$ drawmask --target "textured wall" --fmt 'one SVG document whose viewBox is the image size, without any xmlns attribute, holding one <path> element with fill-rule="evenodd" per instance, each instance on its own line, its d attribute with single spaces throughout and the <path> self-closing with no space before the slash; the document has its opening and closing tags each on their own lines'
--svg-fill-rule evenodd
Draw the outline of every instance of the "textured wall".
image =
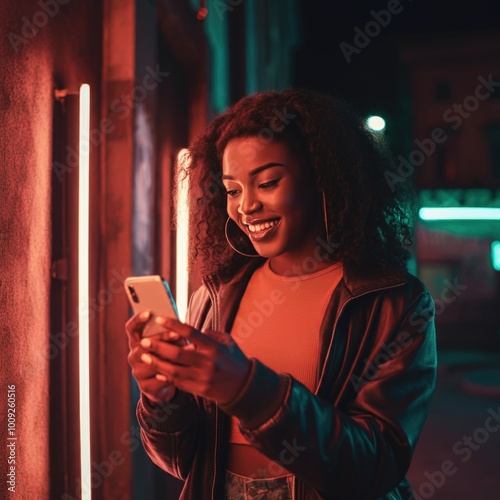
<svg viewBox="0 0 500 500">
<path fill-rule="evenodd" d="M 46 348 L 46 333 L 48 329 L 48 299 L 50 256 L 50 172 L 52 99 L 50 89 L 52 84 L 51 67 L 53 63 L 46 33 L 41 33 L 16 51 L 4 34 L 11 32 L 20 33 L 20 20 L 30 9 L 20 9 L 19 4 L 9 3 L 2 6 L 0 58 L 2 65 L 0 139 L 0 177 L 1 181 L 0 214 L 0 322 L 1 326 L 0 349 L 2 358 L 0 394 L 1 415 L 0 430 L 2 480 L 0 484 L 0 497 L 5 498 L 7 459 L 6 413 L 3 406 L 7 403 L 7 385 L 15 385 L 15 452 L 16 494 L 21 498 L 42 498 L 48 495 L 48 360 L 42 354 Z"/>
<path fill-rule="evenodd" d="M 1 355 L 0 396 L 0 469 L 2 476 L 0 484 L 0 498 L 9 498 L 6 479 L 8 453 L 7 442 L 7 393 L 9 385 L 15 385 L 15 456 L 16 498 L 49 498 L 49 448 L 48 425 L 49 362 L 47 356 L 49 329 L 50 246 L 51 238 L 50 215 L 50 191 L 53 93 L 55 76 L 71 85 L 98 74 L 99 58 L 91 59 L 92 50 L 96 55 L 96 43 L 86 44 L 91 25 L 98 29 L 97 44 L 100 37 L 100 1 L 78 2 L 74 0 L 21 0 L 3 3 L 0 18 L 0 184 L 0 351 Z"/>
</svg>

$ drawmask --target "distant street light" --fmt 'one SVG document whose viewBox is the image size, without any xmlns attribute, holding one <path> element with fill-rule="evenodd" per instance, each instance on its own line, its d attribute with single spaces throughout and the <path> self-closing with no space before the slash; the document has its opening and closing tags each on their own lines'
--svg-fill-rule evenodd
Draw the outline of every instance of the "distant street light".
<svg viewBox="0 0 500 500">
<path fill-rule="evenodd" d="M 384 130 L 386 126 L 385 120 L 382 117 L 378 116 L 371 116 L 367 118 L 366 123 L 369 129 L 373 131 L 379 132 Z"/>
</svg>

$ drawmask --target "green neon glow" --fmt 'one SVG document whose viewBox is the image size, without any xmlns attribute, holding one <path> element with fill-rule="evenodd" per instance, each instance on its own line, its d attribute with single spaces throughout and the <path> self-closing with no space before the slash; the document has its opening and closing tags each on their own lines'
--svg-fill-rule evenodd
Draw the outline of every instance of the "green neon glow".
<svg viewBox="0 0 500 500">
<path fill-rule="evenodd" d="M 500 208 L 470 207 L 424 207 L 419 210 L 419 217 L 423 220 L 431 221 L 442 220 L 500 220 Z"/>
<path fill-rule="evenodd" d="M 500 241 L 493 241 L 491 244 L 491 252 L 492 262 L 493 266 L 496 271 L 500 271 Z"/>
</svg>

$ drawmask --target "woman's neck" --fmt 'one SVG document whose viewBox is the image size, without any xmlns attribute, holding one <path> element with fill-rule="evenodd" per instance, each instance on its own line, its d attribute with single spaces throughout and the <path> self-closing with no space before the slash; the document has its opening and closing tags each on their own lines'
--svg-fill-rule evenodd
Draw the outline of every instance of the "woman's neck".
<svg viewBox="0 0 500 500">
<path fill-rule="evenodd" d="M 307 254 L 295 255 L 285 254 L 274 257 L 269 260 L 269 268 L 276 274 L 287 276 L 297 276 L 315 273 L 329 267 L 338 262 L 331 254 L 331 247 L 328 253 L 328 247 L 325 241 L 324 247 L 318 247 L 312 252 Z"/>
</svg>

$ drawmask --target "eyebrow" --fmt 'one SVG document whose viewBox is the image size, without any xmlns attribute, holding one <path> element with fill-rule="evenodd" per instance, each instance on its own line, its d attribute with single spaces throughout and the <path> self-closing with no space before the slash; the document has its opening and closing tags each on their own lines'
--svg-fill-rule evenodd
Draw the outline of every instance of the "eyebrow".
<svg viewBox="0 0 500 500">
<path fill-rule="evenodd" d="M 282 166 L 284 167 L 285 165 L 275 162 L 271 162 L 258 167 L 257 167 L 249 172 L 249 176 L 254 176 L 261 172 L 261 171 L 274 167 L 278 166 Z M 222 179 L 225 180 L 234 180 L 233 176 L 227 175 L 222 175 Z"/>
</svg>

